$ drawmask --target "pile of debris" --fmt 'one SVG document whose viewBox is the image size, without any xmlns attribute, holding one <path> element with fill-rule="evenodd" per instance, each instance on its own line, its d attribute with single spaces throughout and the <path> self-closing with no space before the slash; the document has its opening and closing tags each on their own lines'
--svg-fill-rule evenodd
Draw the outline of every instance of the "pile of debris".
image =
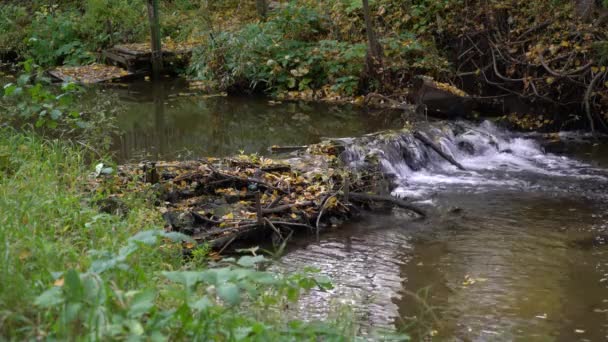
<svg viewBox="0 0 608 342">
<path fill-rule="evenodd" d="M 212 248 L 223 250 L 237 240 L 255 239 L 272 235 L 275 242 L 285 241 L 295 230 L 319 231 L 328 227 L 334 227 L 363 209 L 377 208 L 381 205 L 398 206 L 411 212 L 413 217 L 419 218 L 425 216 L 424 212 L 403 200 L 380 194 L 377 190 L 384 177 L 380 171 L 370 169 L 354 171 L 342 165 L 338 157 L 340 147 L 326 143 L 311 146 L 295 158 L 278 161 L 253 155 L 241 155 L 231 158 L 176 162 L 149 162 L 121 166 L 117 174 L 124 189 L 134 184 L 151 184 L 160 191 L 158 206 L 166 221 L 168 230 L 181 232 L 191 236 L 200 243 L 208 243 Z"/>
<path fill-rule="evenodd" d="M 133 73 L 121 68 L 114 66 L 99 64 L 90 64 L 92 65 L 76 66 L 62 66 L 50 71 L 49 74 L 54 78 L 62 82 L 74 82 L 84 84 L 89 84 L 117 81 L 119 80 L 123 81 L 127 78 L 134 75 Z"/>
</svg>

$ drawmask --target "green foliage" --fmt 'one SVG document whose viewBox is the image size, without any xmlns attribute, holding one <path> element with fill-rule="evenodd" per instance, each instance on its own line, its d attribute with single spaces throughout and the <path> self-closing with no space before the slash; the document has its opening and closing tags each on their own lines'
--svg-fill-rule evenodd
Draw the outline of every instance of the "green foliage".
<svg viewBox="0 0 608 342">
<path fill-rule="evenodd" d="M 65 83 L 58 87 L 51 85 L 40 70 L 35 70 L 32 60 L 23 62 L 24 72 L 13 82 L 2 85 L 2 93 L 0 93 L 0 105 L 3 109 L 0 113 L 2 121 L 15 127 L 22 127 L 30 125 L 40 132 L 50 136 L 68 136 L 89 144 L 103 148 L 109 147 L 110 136 L 114 131 L 114 113 L 117 109 L 104 96 L 98 97 L 94 103 L 84 103 L 80 100 L 84 94 L 85 89 L 73 83 Z"/>
<path fill-rule="evenodd" d="M 353 96 L 361 93 L 361 78 L 364 72 L 367 47 L 360 10 L 360 1 L 344 1 L 331 1 L 327 4 L 290 3 L 284 8 L 275 12 L 267 22 L 246 25 L 239 30 L 221 32 L 206 41 L 194 55 L 190 71 L 198 79 L 213 82 L 222 90 L 229 89 L 240 91 L 247 89 L 261 90 L 280 97 L 287 92 L 311 93 L 320 92 L 326 96 Z M 386 73 L 428 73 L 434 76 L 447 70 L 449 65 L 440 55 L 432 43 L 421 43 L 414 34 L 404 31 L 400 33 L 392 32 L 381 39 L 385 52 Z M 355 42 L 331 38 L 348 36 L 348 32 L 342 32 L 340 28 L 354 23 L 358 23 L 348 30 L 359 30 Z M 379 6 L 380 1 L 373 1 L 372 5 Z M 335 18 L 339 22 L 331 23 Z"/>
<path fill-rule="evenodd" d="M 26 50 L 26 38 L 28 34 L 28 15 L 27 10 L 24 6 L 10 4 L 0 5 L 0 32 L 3 32 L 0 35 L 0 55 L 10 52 L 14 52 L 20 54 Z"/>
<path fill-rule="evenodd" d="M 73 12 L 64 12 L 57 10 L 56 6 L 44 6 L 34 13 L 31 28 L 31 35 L 28 39 L 28 50 L 27 55 L 39 65 L 44 66 L 63 65 L 61 64 L 74 65 L 85 64 L 93 61 L 93 57 L 87 50 L 85 43 L 79 39 L 76 23 L 77 14 Z"/>
<path fill-rule="evenodd" d="M 79 34 L 87 44 L 90 50 L 100 50 L 118 43 L 141 41 L 147 36 L 149 30 L 148 28 L 147 15 L 144 2 L 140 0 L 86 0 L 84 4 L 84 14 L 79 22 Z"/>
<path fill-rule="evenodd" d="M 322 31 L 321 16 L 312 9 L 298 8 L 291 4 L 266 23 L 248 25 L 236 32 L 222 32 L 209 41 L 195 53 L 191 70 L 199 79 L 218 81 L 221 88 L 246 87 L 263 90 L 277 94 L 283 92 L 293 90 L 303 91 L 311 89 L 318 89 L 327 84 L 335 84 L 337 89 L 349 94 L 354 94 L 359 77 L 363 69 L 365 50 L 365 44 L 352 44 L 330 40 L 310 41 Z"/>
</svg>

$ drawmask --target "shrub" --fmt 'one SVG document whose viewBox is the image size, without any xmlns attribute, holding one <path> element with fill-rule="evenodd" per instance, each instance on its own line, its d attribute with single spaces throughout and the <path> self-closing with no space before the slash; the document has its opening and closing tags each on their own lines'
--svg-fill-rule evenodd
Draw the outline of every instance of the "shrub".
<svg viewBox="0 0 608 342">
<path fill-rule="evenodd" d="M 0 7 L 0 32 L 3 32 L 0 35 L 0 57 L 4 54 L 10 53 L 23 54 L 26 49 L 26 38 L 29 32 L 29 25 L 27 8 L 19 5 L 6 4 L 1 6 Z"/>
<path fill-rule="evenodd" d="M 87 46 L 80 38 L 77 28 L 77 20 L 78 16 L 75 12 L 69 11 L 63 12 L 55 7 L 43 6 L 34 14 L 31 29 L 31 35 L 28 39 L 28 49 L 27 56 L 43 67 L 66 64 L 71 65 L 85 64 L 93 61 L 94 57 L 87 51 Z"/>
</svg>

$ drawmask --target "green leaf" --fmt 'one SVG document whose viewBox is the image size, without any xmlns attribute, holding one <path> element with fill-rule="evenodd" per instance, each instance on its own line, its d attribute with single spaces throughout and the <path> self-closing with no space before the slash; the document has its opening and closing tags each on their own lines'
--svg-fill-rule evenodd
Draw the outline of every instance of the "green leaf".
<svg viewBox="0 0 608 342">
<path fill-rule="evenodd" d="M 200 299 L 199 300 L 192 303 L 188 303 L 188 305 L 191 309 L 199 311 L 206 311 L 206 310 L 214 305 L 212 301 L 206 296 L 205 296 Z"/>
<path fill-rule="evenodd" d="M 51 111 L 50 115 L 53 120 L 57 120 L 62 116 L 62 112 L 60 111 L 61 110 L 55 109 Z"/>
<path fill-rule="evenodd" d="M 244 256 L 239 259 L 237 263 L 239 265 L 243 267 L 250 268 L 254 267 L 255 265 L 264 261 L 265 257 L 261 255 L 257 255 L 259 256 Z"/>
<path fill-rule="evenodd" d="M 17 86 L 12 83 L 9 83 L 4 86 L 4 95 L 6 96 L 10 96 L 14 93 L 17 88 Z"/>
<path fill-rule="evenodd" d="M 227 283 L 220 285 L 217 289 L 218 296 L 227 303 L 231 305 L 237 305 L 241 300 L 238 286 L 232 283 Z"/>
<path fill-rule="evenodd" d="M 136 294 L 131 301 L 128 316 L 132 318 L 139 318 L 148 312 L 152 308 L 154 307 L 154 303 L 156 296 L 156 292 L 151 289 L 146 290 Z"/>
<path fill-rule="evenodd" d="M 54 307 L 64 302 L 63 292 L 61 287 L 54 286 L 44 292 L 34 300 L 34 305 L 46 308 Z"/>
<path fill-rule="evenodd" d="M 182 233 L 176 232 L 161 232 L 161 236 L 167 238 L 173 242 L 177 243 L 181 242 L 185 242 L 196 243 L 194 239 L 189 236 Z"/>
<path fill-rule="evenodd" d="M 194 286 L 201 281 L 201 272 L 189 271 L 175 271 L 171 272 L 164 272 L 162 273 L 165 277 L 174 282 L 184 285 L 188 289 L 193 289 Z"/>
<path fill-rule="evenodd" d="M 66 272 L 65 278 L 64 285 L 65 292 L 70 299 L 78 301 L 82 300 L 83 296 L 83 288 L 79 273 L 76 270 L 72 269 Z"/>
</svg>

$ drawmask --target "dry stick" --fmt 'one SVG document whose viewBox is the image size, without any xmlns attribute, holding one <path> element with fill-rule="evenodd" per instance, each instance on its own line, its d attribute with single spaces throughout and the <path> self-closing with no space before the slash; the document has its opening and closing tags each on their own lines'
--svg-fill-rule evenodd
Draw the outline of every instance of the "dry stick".
<svg viewBox="0 0 608 342">
<path fill-rule="evenodd" d="M 218 252 L 218 254 L 220 254 L 231 244 L 235 241 L 238 235 L 234 235 L 228 242 L 227 241 L 224 245 Z"/>
<path fill-rule="evenodd" d="M 264 220 L 262 208 L 261 203 L 261 196 L 259 191 L 256 191 L 255 196 L 257 223 L 257 224 L 261 226 L 264 225 Z"/>
<path fill-rule="evenodd" d="M 591 131 L 594 137 L 596 136 L 594 119 L 591 110 L 591 98 L 596 84 L 606 73 L 605 71 L 599 73 L 593 78 L 586 91 L 584 99 L 585 111 L 590 124 Z"/>
<path fill-rule="evenodd" d="M 423 210 L 417 207 L 412 205 L 409 203 L 399 199 L 392 196 L 386 196 L 370 194 L 358 193 L 350 193 L 351 197 L 355 200 L 364 201 L 372 201 L 387 202 L 399 207 L 409 210 L 417 214 L 423 218 L 427 218 L 427 213 Z"/>
<path fill-rule="evenodd" d="M 286 193 L 282 193 L 284 194 L 279 194 L 266 208 L 266 209 L 270 209 L 274 207 L 279 204 L 282 199 L 288 194 Z"/>
<path fill-rule="evenodd" d="M 344 203 L 348 205 L 349 201 L 350 189 L 350 179 L 348 176 L 345 178 L 344 185 Z"/>
<path fill-rule="evenodd" d="M 203 215 L 199 214 L 198 213 L 194 211 L 190 211 L 190 213 L 194 218 L 196 220 L 202 221 L 208 223 L 210 223 L 215 225 L 219 225 L 224 222 L 220 221 L 214 220 L 208 218 Z"/>
<path fill-rule="evenodd" d="M 285 193 L 286 192 L 282 189 L 278 188 L 265 182 L 261 180 L 251 178 L 247 177 L 241 177 L 221 172 L 214 168 L 211 164 L 207 163 L 206 165 L 211 169 L 212 173 L 213 173 L 226 178 L 240 181 L 246 183 L 254 183 L 262 186 L 268 189 L 275 190 L 281 193 Z"/>
<path fill-rule="evenodd" d="M 421 133 L 417 131 L 416 130 L 413 134 L 414 137 L 419 140 L 432 149 L 443 158 L 447 161 L 461 170 L 466 171 L 466 168 L 465 168 L 458 162 L 455 159 L 444 152 L 435 144 L 429 139 Z"/>
<path fill-rule="evenodd" d="M 310 201 L 306 202 L 304 202 L 285 205 L 280 206 L 273 208 L 262 209 L 262 213 L 265 214 L 275 214 L 280 213 L 295 207 L 305 206 L 309 206 L 314 205 L 314 202 Z"/>
<path fill-rule="evenodd" d="M 317 234 L 319 233 L 320 229 L 320 221 L 322 217 L 324 211 L 326 207 L 326 205 L 330 198 L 334 197 L 336 195 L 331 195 L 327 197 L 322 201 L 322 203 L 321 208 L 316 220 L 316 228 Z"/>
<path fill-rule="evenodd" d="M 280 221 L 270 221 L 275 225 L 279 225 L 288 226 L 299 227 L 313 229 L 315 228 L 307 224 L 290 222 Z"/>
<path fill-rule="evenodd" d="M 282 235 L 280 230 L 276 228 L 274 224 L 267 218 L 264 218 L 265 223 L 269 225 L 275 232 L 279 237 L 282 240 L 280 241 L 284 241 L 285 240 Z"/>
<path fill-rule="evenodd" d="M 545 60 L 542 52 L 539 52 L 538 56 L 542 66 L 552 75 L 558 77 L 568 77 L 581 76 L 577 74 L 579 74 L 584 72 L 593 65 L 593 61 L 591 61 L 583 66 L 577 69 L 570 71 L 566 73 L 561 73 L 554 70 L 550 68 L 550 67 Z"/>
</svg>

